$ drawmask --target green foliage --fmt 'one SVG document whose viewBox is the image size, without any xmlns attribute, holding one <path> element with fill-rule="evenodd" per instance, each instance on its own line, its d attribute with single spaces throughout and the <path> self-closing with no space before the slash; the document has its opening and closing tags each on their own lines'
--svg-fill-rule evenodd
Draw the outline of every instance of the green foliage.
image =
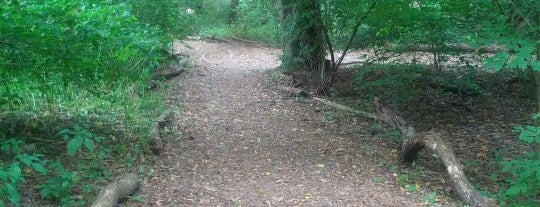
<svg viewBox="0 0 540 207">
<path fill-rule="evenodd" d="M 35 172 L 42 175 L 47 175 L 48 171 L 45 167 L 46 161 L 41 158 L 45 155 L 39 154 L 25 154 L 23 151 L 24 142 L 17 139 L 8 139 L 0 141 L 0 155 L 4 155 L 0 159 L 0 204 L 3 203 L 6 198 L 12 205 L 19 206 L 21 201 L 21 197 L 19 187 L 20 184 L 26 181 L 26 178 L 31 176 Z"/>
<path fill-rule="evenodd" d="M 35 154 L 31 155 L 25 154 L 18 154 L 15 158 L 24 164 L 29 167 L 33 170 L 41 174 L 46 175 L 47 175 L 48 170 L 45 168 L 44 164 L 46 163 L 45 161 L 41 159 L 44 155 L 40 154 Z"/>
<path fill-rule="evenodd" d="M 76 173 L 66 171 L 63 165 L 59 162 L 52 163 L 51 168 L 55 175 L 48 179 L 46 184 L 39 185 L 41 196 L 46 199 L 54 200 L 59 201 L 64 206 L 81 206 L 85 204 L 83 201 L 75 201 L 71 192 L 72 189 L 78 180 L 78 177 Z"/>
<path fill-rule="evenodd" d="M 0 203 L 9 202 L 13 205 L 20 205 L 20 184 L 30 179 L 39 185 L 43 198 L 54 200 L 65 206 L 84 205 L 84 201 L 72 194 L 74 189 L 81 191 L 79 186 L 86 182 L 95 182 L 110 175 L 106 168 L 105 158 L 112 160 L 120 159 L 126 154 L 136 155 L 148 151 L 148 133 L 153 117 L 157 117 L 164 107 L 162 93 L 149 93 L 147 84 L 152 72 L 160 66 L 171 43 L 171 36 L 185 36 L 189 28 L 182 26 L 192 22 L 185 16 L 176 16 L 178 1 L 165 1 L 53 0 L 47 1 L 19 0 L 0 3 L 0 46 L 0 107 L 1 115 L 0 128 L 7 130 L 0 132 Z M 123 141 L 127 146 L 124 150 L 117 148 Z M 71 156 L 62 156 L 64 150 Z M 159 11 L 161 16 L 150 13 Z M 84 192 L 92 192 L 89 186 Z M 88 123 L 78 125 L 70 123 Z M 58 160 L 52 164 L 50 160 Z"/>
<path fill-rule="evenodd" d="M 421 94 L 417 85 L 421 77 L 425 76 L 427 72 L 426 68 L 418 65 L 374 65 L 363 68 L 358 68 L 353 81 L 357 91 L 367 98 L 370 99 L 375 96 L 384 97 L 391 97 L 396 101 L 400 103 L 405 103 L 416 100 Z"/>
<path fill-rule="evenodd" d="M 535 46 L 535 42 L 531 40 L 523 39 L 513 37 L 511 38 L 502 38 L 498 41 L 506 46 L 506 50 L 486 59 L 485 62 L 485 67 L 500 70 L 508 68 L 512 69 L 523 70 L 527 69 L 530 66 L 532 70 L 540 71 L 540 62 L 536 61 L 534 57 L 536 50 Z"/>
<path fill-rule="evenodd" d="M 527 126 L 523 127 L 516 127 L 515 130 L 520 133 L 519 138 L 520 140 L 528 143 L 539 144 L 540 144 L 540 129 L 539 127 L 531 126 Z"/>
<path fill-rule="evenodd" d="M 279 32 L 278 19 L 275 17 L 278 12 L 274 2 L 270 1 L 252 0 L 248 0 L 240 2 L 238 10 L 239 14 L 239 20 L 234 23 L 231 27 L 232 32 L 231 35 L 242 38 L 266 42 L 277 44 L 279 40 Z"/>
<path fill-rule="evenodd" d="M 84 178 L 92 180 L 100 179 L 103 175 L 101 172 L 105 171 L 103 168 L 101 152 L 96 152 L 89 156 L 97 157 L 101 159 L 93 159 L 89 162 L 82 160 L 76 164 L 77 171 L 67 171 L 61 161 L 52 162 L 46 158 L 44 154 L 26 154 L 27 148 L 22 139 L 7 139 L 0 142 L 0 153 L 2 156 L 0 159 L 0 203 L 4 203 L 4 201 L 9 201 L 12 205 L 19 206 L 21 203 L 20 184 L 25 182 L 29 179 L 33 179 L 40 183 L 42 179 L 47 178 L 46 182 L 39 185 L 41 196 L 45 199 L 57 201 L 63 206 L 83 206 L 86 202 L 80 199 L 79 195 L 73 195 L 73 189 L 82 182 L 81 177 L 78 172 L 85 172 Z M 71 135 L 76 136 L 89 136 L 81 134 L 87 133 L 84 129 L 80 128 L 75 133 L 71 131 L 65 132 L 67 136 Z M 85 193 L 94 194 L 95 192 L 91 190 L 91 185 L 87 185 Z M 96 171 L 100 171 L 96 176 Z"/>
<path fill-rule="evenodd" d="M 10 164 L 9 168 L 5 169 L 0 165 L 0 183 L 2 184 L 0 190 L 0 196 L 2 199 L 0 200 L 3 204 L 5 196 L 13 205 L 20 205 L 20 194 L 18 188 L 19 183 L 24 181 L 24 179 L 20 166 L 18 162 L 14 162 Z"/>
<path fill-rule="evenodd" d="M 203 37 L 210 36 L 215 36 L 221 38 L 228 38 L 232 37 L 275 44 L 279 43 L 279 29 L 278 20 L 276 17 L 277 12 L 278 12 L 274 2 L 262 0 L 247 0 L 243 1 L 240 1 L 237 9 L 238 19 L 233 22 L 229 22 L 229 16 L 231 8 L 229 6 L 230 1 L 207 1 L 204 10 L 200 11 L 201 14 L 200 21 L 205 23 L 201 25 L 199 35 Z"/>
<path fill-rule="evenodd" d="M 103 137 L 97 136 L 88 130 L 87 127 L 82 127 L 76 124 L 73 129 L 62 129 L 58 134 L 63 137 L 68 142 L 67 147 L 67 151 L 69 155 L 73 157 L 78 150 L 84 145 L 85 148 L 91 152 L 94 152 L 95 146 L 94 142 L 99 143 L 103 140 Z"/>
<path fill-rule="evenodd" d="M 535 200 L 540 189 L 540 161 L 538 153 L 540 152 L 531 152 L 525 157 L 501 162 L 503 172 L 509 173 L 511 177 L 507 179 L 508 187 L 506 190 L 499 192 L 499 199 L 503 205 L 514 206 L 536 206 Z M 520 133 L 519 139 L 533 145 L 540 145 L 540 127 L 528 126 L 523 127 L 516 127 L 516 131 Z"/>
<path fill-rule="evenodd" d="M 467 36 L 470 43 L 477 46 L 484 44 L 495 44 L 502 45 L 505 49 L 495 55 L 486 59 L 485 64 L 486 68 L 491 68 L 499 70 L 506 69 L 522 70 L 529 69 L 540 71 L 540 62 L 533 57 L 537 52 L 535 47 L 539 44 L 537 36 L 540 31 L 540 27 L 537 15 L 538 1 L 530 0 L 522 0 L 520 1 L 496 1 L 489 6 L 496 12 L 486 13 L 490 19 L 484 19 L 480 23 L 482 29 L 477 29 L 474 35 Z"/>
<path fill-rule="evenodd" d="M 131 14 L 130 7 L 125 4 L 113 4 L 106 1 L 91 2 L 82 1 L 55 0 L 51 1 L 24 1 L 24 4 L 9 3 L 0 5 L 3 21 L 10 23 L 0 25 L 1 34 L 0 39 L 6 49 L 0 51 L 2 59 L 0 59 L 1 77 L 0 93 L 9 96 L 3 98 L 3 108 L 18 111 L 40 111 L 46 108 L 69 109 L 80 109 L 75 113 L 86 115 L 98 109 L 91 100 L 98 99 L 105 105 L 116 99 L 110 97 L 110 91 L 117 89 L 124 93 L 129 90 L 130 82 L 144 82 L 162 58 L 159 52 L 165 47 L 163 34 L 156 28 L 140 24 L 135 16 Z M 89 105 L 95 106 L 88 110 Z"/>
<path fill-rule="evenodd" d="M 402 174 L 398 176 L 396 181 L 398 185 L 404 188 L 408 191 L 410 192 L 414 192 L 418 190 L 419 187 L 418 184 L 415 184 L 413 179 L 408 175 L 410 174 Z"/>
<path fill-rule="evenodd" d="M 422 200 L 426 202 L 429 206 L 433 206 L 437 201 L 436 196 L 437 198 L 437 193 L 435 192 L 431 192 L 430 194 L 424 197 L 423 198 Z"/>
<path fill-rule="evenodd" d="M 136 15 L 141 22 L 147 24 L 157 26 L 166 33 L 171 35 L 175 38 L 182 38 L 189 34 L 192 34 L 198 31 L 201 19 L 196 13 L 195 8 L 203 2 L 202 0 L 129 0 L 128 2 L 132 4 Z"/>
</svg>

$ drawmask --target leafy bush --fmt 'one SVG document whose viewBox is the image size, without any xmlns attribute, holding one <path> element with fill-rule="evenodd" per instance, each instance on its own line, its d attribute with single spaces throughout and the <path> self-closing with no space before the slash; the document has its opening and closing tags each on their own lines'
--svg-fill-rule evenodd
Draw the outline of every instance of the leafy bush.
<svg viewBox="0 0 540 207">
<path fill-rule="evenodd" d="M 73 187 L 79 179 L 76 173 L 66 171 L 64 167 L 61 162 L 55 162 L 51 164 L 51 168 L 55 175 L 48 179 L 47 183 L 43 184 L 39 186 L 41 196 L 46 199 L 59 201 L 64 206 L 80 206 L 85 205 L 83 201 L 76 202 L 72 195 L 71 191 Z"/>
<path fill-rule="evenodd" d="M 5 49 L 1 50 L 0 68 L 0 94 L 4 95 L 0 102 L 0 109 L 14 112 L 25 112 L 42 113 L 46 111 L 53 111 L 72 116 L 91 116 L 112 115 L 116 117 L 125 117 L 139 109 L 145 101 L 134 99 L 136 97 L 154 99 L 151 94 L 146 94 L 144 89 L 150 74 L 164 58 L 161 52 L 166 47 L 167 37 L 157 28 L 141 24 L 131 11 L 129 5 L 122 3 L 114 4 L 109 1 L 77 1 L 61 0 L 41 1 L 29 0 L 27 1 L 15 1 L 0 5 L 2 22 L 9 22 L 0 26 L 0 39 Z"/>
<path fill-rule="evenodd" d="M 0 46 L 0 124 L 0 128 L 6 129 L 0 133 L 0 203 L 9 202 L 13 205 L 24 204 L 20 197 L 21 184 L 30 180 L 38 185 L 44 198 L 54 200 L 65 206 L 84 205 L 84 201 L 72 194 L 75 189 L 80 190 L 78 186 L 99 181 L 111 174 L 106 169 L 104 160 L 122 159 L 126 154 L 135 155 L 148 151 L 148 132 L 153 119 L 164 109 L 163 94 L 148 92 L 147 84 L 153 70 L 159 67 L 172 40 L 168 32 L 183 34 L 181 26 L 176 24 L 179 19 L 170 19 L 174 7 L 169 7 L 174 1 L 155 2 L 92 0 L 73 1 L 69 0 L 19 0 L 0 3 Z M 145 9 L 167 8 L 168 14 L 150 19 L 141 18 L 146 14 L 137 9 L 144 3 L 153 6 Z M 90 192 L 91 186 L 82 192 Z M 79 162 L 70 162 L 75 158 Z"/>
<path fill-rule="evenodd" d="M 503 205 L 508 206 L 536 206 L 539 204 L 535 201 L 540 190 L 540 161 L 538 152 L 531 152 L 525 157 L 502 162 L 502 171 L 505 172 L 510 173 L 511 178 L 507 179 L 508 183 L 508 187 L 506 190 L 499 192 L 499 197 Z M 530 144 L 535 145 L 540 144 L 540 127 L 530 126 L 523 127 L 516 127 L 516 131 L 520 132 L 519 139 Z"/>
<path fill-rule="evenodd" d="M 67 129 L 62 129 L 59 133 L 64 139 L 64 140 L 68 141 L 67 147 L 67 151 L 69 155 L 73 157 L 78 150 L 84 145 L 87 150 L 94 153 L 95 146 L 95 142 L 100 143 L 104 137 L 96 136 L 85 128 L 78 125 L 75 125 L 73 130 Z"/>
<path fill-rule="evenodd" d="M 21 140 L 17 139 L 7 139 L 0 142 L 0 155 L 2 155 L 0 162 L 0 204 L 3 204 L 5 197 L 12 205 L 19 205 L 21 201 L 19 186 L 22 182 L 25 182 L 27 177 L 31 176 L 34 172 L 43 175 L 47 175 L 49 171 L 45 167 L 46 161 L 41 158 L 45 155 L 39 154 L 32 154 L 30 155 L 25 153 L 23 148 L 25 143 Z"/>
<path fill-rule="evenodd" d="M 186 35 L 195 33 L 198 31 L 201 20 L 200 16 L 196 14 L 195 9 L 204 2 L 201 0 L 129 0 L 133 7 L 135 14 L 142 23 L 157 26 L 166 33 L 176 38 L 181 38 L 186 36 Z"/>
<path fill-rule="evenodd" d="M 279 29 L 278 20 L 276 19 L 277 9 L 274 2 L 268 1 L 252 0 L 240 1 L 237 9 L 238 19 L 233 22 L 229 22 L 229 15 L 231 11 L 230 4 L 229 6 L 230 1 L 225 1 L 206 1 L 204 9 L 200 11 L 200 17 L 199 22 L 201 26 L 199 33 L 200 36 L 214 36 L 222 38 L 234 37 L 239 38 L 264 42 L 275 44 L 279 43 Z"/>
<path fill-rule="evenodd" d="M 417 81 L 427 73 L 427 69 L 419 65 L 374 65 L 364 68 L 358 69 L 356 73 L 353 81 L 355 85 L 355 89 L 368 98 L 371 99 L 375 96 L 384 97 L 392 97 L 396 102 L 404 103 L 416 100 L 421 94 L 420 88 L 418 87 L 419 81 Z"/>
</svg>

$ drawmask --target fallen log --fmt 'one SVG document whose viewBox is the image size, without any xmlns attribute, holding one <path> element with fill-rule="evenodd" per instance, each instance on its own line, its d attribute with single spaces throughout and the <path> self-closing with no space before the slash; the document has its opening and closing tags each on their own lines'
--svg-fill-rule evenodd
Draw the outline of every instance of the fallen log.
<svg viewBox="0 0 540 207">
<path fill-rule="evenodd" d="M 171 66 L 166 69 L 160 71 L 155 74 L 153 79 L 163 79 L 167 80 L 175 77 L 180 75 L 181 74 L 187 70 L 178 65 L 174 65 L 176 66 Z"/>
<path fill-rule="evenodd" d="M 442 139 L 440 133 L 433 130 L 416 134 L 414 128 L 407 122 L 384 105 L 381 100 L 375 97 L 374 102 L 375 109 L 380 119 L 393 127 L 400 129 L 400 130 L 404 136 L 400 154 L 402 159 L 406 162 L 411 162 L 417 157 L 417 153 L 423 149 L 427 148 L 436 153 L 445 166 L 452 182 L 459 195 L 468 203 L 473 206 L 484 207 L 488 207 L 497 206 L 493 200 L 483 197 L 470 183 L 462 170 L 462 166 L 456 158 L 451 146 Z"/>
<path fill-rule="evenodd" d="M 157 154 L 161 153 L 162 150 L 164 145 L 160 134 L 160 129 L 164 124 L 172 112 L 171 110 L 166 110 L 165 112 L 156 119 L 152 125 L 151 132 L 150 130 L 151 147 L 152 151 Z"/>
<path fill-rule="evenodd" d="M 112 207 L 117 206 L 119 201 L 124 198 L 132 194 L 137 190 L 139 186 L 138 175 L 134 174 L 127 174 L 123 176 L 117 181 L 110 183 L 100 191 L 92 207 Z"/>
<path fill-rule="evenodd" d="M 405 162 L 409 163 L 415 160 L 418 154 L 422 149 L 427 148 L 436 153 L 442 161 L 446 168 L 454 187 L 460 196 L 468 203 L 473 206 L 484 207 L 493 207 L 497 206 L 495 201 L 484 197 L 471 185 L 463 171 L 462 166 L 455 156 L 455 154 L 450 146 L 442 139 L 441 134 L 432 129 L 427 132 L 416 133 L 414 128 L 404 119 L 391 110 L 378 98 L 374 98 L 374 105 L 376 114 L 361 111 L 327 100 L 314 97 L 314 99 L 324 104 L 331 106 L 335 108 L 353 113 L 384 122 L 391 126 L 400 130 L 403 135 L 403 139 L 402 148 L 400 154 L 400 158 Z"/>
<path fill-rule="evenodd" d="M 441 134 L 431 129 L 430 131 L 419 134 L 404 147 L 411 149 L 421 148 L 426 147 L 437 154 L 444 164 L 455 188 L 461 197 L 468 203 L 473 206 L 486 207 L 496 206 L 495 201 L 484 197 L 471 185 L 462 169 L 463 167 L 457 159 L 456 160 L 455 154 L 450 146 L 441 138 Z M 410 157 L 415 157 L 417 152 L 414 149 L 409 151 L 402 151 L 402 155 Z"/>
<path fill-rule="evenodd" d="M 313 99 L 319 102 L 337 109 L 349 112 L 355 114 L 370 118 L 378 120 L 380 118 L 375 114 L 374 114 L 357 110 L 350 107 L 339 104 L 328 100 L 315 97 L 313 97 Z"/>
<path fill-rule="evenodd" d="M 245 43 L 254 44 L 260 44 L 262 43 L 254 41 L 246 40 L 236 37 L 232 36 L 231 39 L 233 39 L 233 40 Z"/>
<path fill-rule="evenodd" d="M 219 38 L 214 35 L 212 35 L 205 38 L 205 39 L 209 40 L 213 40 L 219 42 L 225 43 L 229 43 L 230 41 L 225 39 Z"/>
</svg>

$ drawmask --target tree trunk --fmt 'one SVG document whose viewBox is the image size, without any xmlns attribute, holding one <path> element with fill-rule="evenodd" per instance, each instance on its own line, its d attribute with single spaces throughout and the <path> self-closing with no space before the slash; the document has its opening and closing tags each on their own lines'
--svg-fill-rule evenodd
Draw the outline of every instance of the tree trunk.
<svg viewBox="0 0 540 207">
<path fill-rule="evenodd" d="M 535 98 L 537 106 L 537 112 L 535 113 L 540 113 L 540 71 L 534 71 L 533 74 L 534 74 L 535 86 L 536 91 L 535 92 Z M 537 4 L 536 15 L 536 27 L 540 26 L 540 4 Z M 540 42 L 537 41 L 536 46 L 536 61 L 540 63 Z M 536 143 L 536 156 L 539 160 L 540 158 L 540 143 Z M 536 119 L 535 123 L 537 127 L 540 127 L 540 119 Z"/>
<path fill-rule="evenodd" d="M 278 9 L 279 13 L 278 15 L 279 19 L 280 29 L 282 34 L 280 38 L 282 46 L 284 50 L 288 50 L 284 47 L 286 47 L 285 42 L 286 37 L 287 36 L 283 35 L 285 30 L 285 21 L 290 14 L 291 14 L 291 10 L 290 8 L 291 4 L 291 0 L 277 0 L 276 5 Z"/>
<path fill-rule="evenodd" d="M 231 0 L 230 3 L 230 9 L 229 20 L 229 24 L 233 24 L 234 22 L 238 21 L 238 10 L 239 0 Z"/>
<path fill-rule="evenodd" d="M 283 20 L 283 29 L 285 34 L 283 38 L 284 44 L 284 50 L 282 68 L 291 74 L 298 84 L 315 91 L 316 94 L 324 93 L 325 89 L 324 80 L 321 75 L 325 68 L 325 57 L 326 51 L 323 44 L 324 43 L 323 34 L 316 22 L 320 18 L 319 13 L 319 0 L 305 0 L 295 1 L 281 0 L 282 5 L 280 15 Z M 287 14 L 286 8 L 290 9 L 291 14 Z M 290 18 L 292 14 L 295 18 Z"/>
<path fill-rule="evenodd" d="M 529 66 L 529 68 L 532 72 L 534 83 L 534 99 L 536 102 L 536 113 L 540 113 L 540 71 L 535 70 L 532 66 Z M 537 6 L 534 24 L 538 26 L 539 24 L 540 26 L 540 12 L 538 12 L 538 9 L 540 9 L 540 4 L 537 4 Z M 540 44 L 538 41 L 536 44 L 536 61 L 540 61 Z M 540 144 L 538 143 L 533 143 L 535 146 L 536 154 L 536 158 L 540 159 Z M 534 119 L 534 124 L 536 127 L 540 127 L 540 119 Z"/>
<path fill-rule="evenodd" d="M 290 4 L 291 0 L 277 0 L 276 5 L 277 3 L 277 7 L 279 10 L 279 15 L 278 13 L 279 20 L 280 26 L 281 24 L 281 29 L 283 29 L 283 26 L 286 18 L 290 15 L 291 11 L 290 8 Z"/>
</svg>

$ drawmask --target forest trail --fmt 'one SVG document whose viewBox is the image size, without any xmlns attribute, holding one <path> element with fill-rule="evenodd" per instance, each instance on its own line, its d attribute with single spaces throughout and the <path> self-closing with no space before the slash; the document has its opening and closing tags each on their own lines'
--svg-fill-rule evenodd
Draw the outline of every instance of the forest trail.
<svg viewBox="0 0 540 207">
<path fill-rule="evenodd" d="M 364 144 L 365 139 L 374 139 L 370 133 L 359 127 L 369 127 L 369 120 L 362 120 L 357 117 L 340 115 L 310 99 L 299 99 L 285 95 L 279 91 L 267 72 L 279 65 L 280 50 L 234 42 L 228 43 L 201 41 L 185 41 L 188 47 L 177 45 L 177 50 L 190 55 L 197 66 L 185 77 L 172 80 L 167 100 L 173 108 L 181 108 L 180 113 L 175 115 L 168 132 L 164 132 L 166 148 L 153 167 L 153 176 L 144 181 L 136 196 L 144 198 L 144 202 L 128 201 L 121 206 L 423 206 L 422 198 L 430 192 L 417 191 L 410 193 L 399 187 L 394 173 L 389 169 L 398 162 L 389 162 L 388 158 L 397 160 L 395 153 L 381 150 L 376 146 Z M 331 116 L 344 116 L 340 122 Z"/>
</svg>

